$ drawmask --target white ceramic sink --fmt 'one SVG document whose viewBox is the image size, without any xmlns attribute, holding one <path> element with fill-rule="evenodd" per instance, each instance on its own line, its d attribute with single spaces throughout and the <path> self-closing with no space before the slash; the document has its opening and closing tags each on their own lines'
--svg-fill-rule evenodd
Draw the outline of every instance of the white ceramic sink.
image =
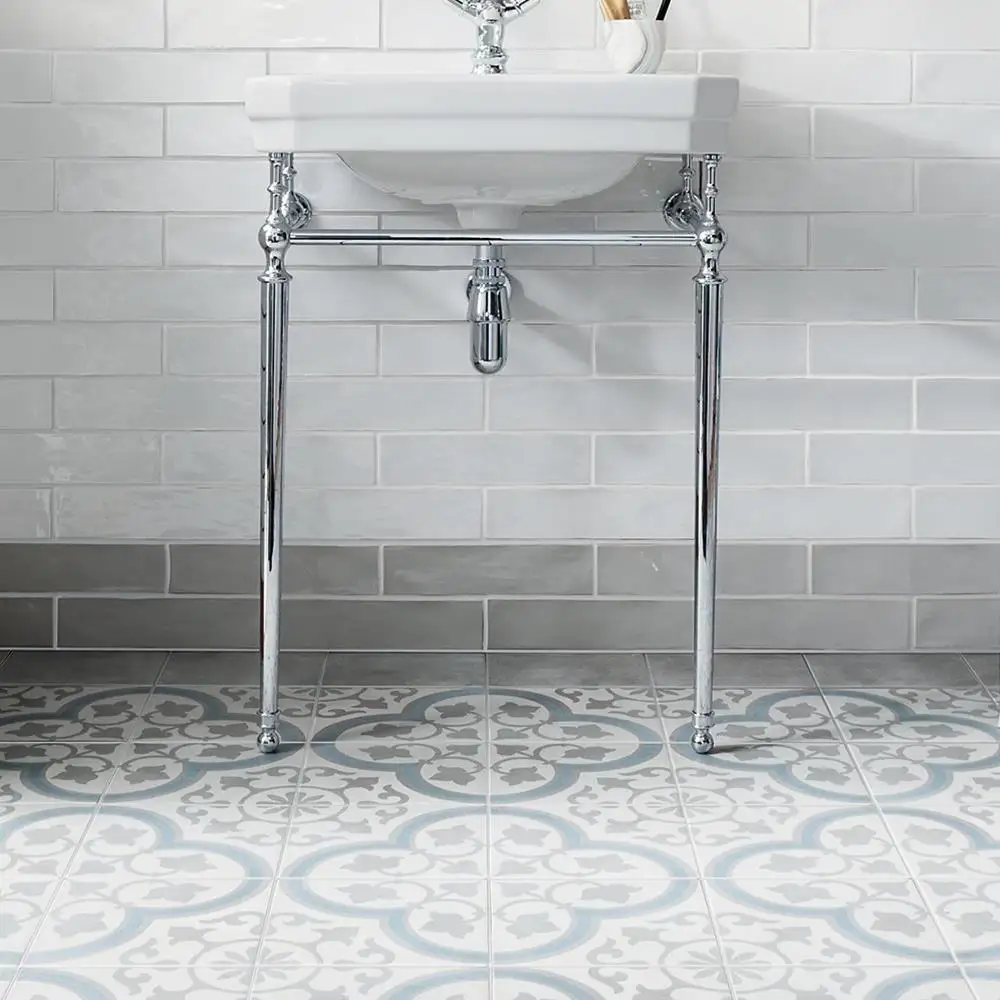
<svg viewBox="0 0 1000 1000">
<path fill-rule="evenodd" d="M 729 124 L 737 106 L 739 85 L 737 79 L 689 74 L 634 75 L 590 74 L 586 75 L 348 75 L 274 76 L 248 82 L 246 105 L 257 148 L 263 152 L 322 153 L 338 155 L 362 180 L 379 190 L 430 205 L 454 205 L 466 227 L 514 228 L 524 207 L 552 205 L 601 192 L 625 178 L 644 156 L 726 151 Z"/>
</svg>

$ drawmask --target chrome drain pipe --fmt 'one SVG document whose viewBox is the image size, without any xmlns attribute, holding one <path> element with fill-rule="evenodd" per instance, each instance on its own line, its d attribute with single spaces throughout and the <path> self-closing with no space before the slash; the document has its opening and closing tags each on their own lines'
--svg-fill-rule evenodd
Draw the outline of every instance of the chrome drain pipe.
<svg viewBox="0 0 1000 1000">
<path fill-rule="evenodd" d="M 471 359 L 476 370 L 485 375 L 495 375 L 503 369 L 508 359 L 508 335 L 510 320 L 510 284 L 502 249 L 495 246 L 483 245 L 478 247 L 467 289 L 471 344 Z"/>
</svg>

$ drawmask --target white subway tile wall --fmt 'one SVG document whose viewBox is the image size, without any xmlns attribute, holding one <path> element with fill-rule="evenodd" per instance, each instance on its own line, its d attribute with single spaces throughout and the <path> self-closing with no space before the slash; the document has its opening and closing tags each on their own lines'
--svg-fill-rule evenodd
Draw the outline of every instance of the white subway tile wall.
<svg viewBox="0 0 1000 1000">
<path fill-rule="evenodd" d="M 0 540 L 172 542 L 251 539 L 256 528 L 257 227 L 265 206 L 266 165 L 252 152 L 241 106 L 244 79 L 269 72 L 464 71 L 472 26 L 440 0 L 6 0 L 0 23 L 0 478 Z M 685 0 L 672 6 L 665 68 L 740 75 L 745 99 L 722 175 L 722 205 L 731 234 L 723 453 L 722 536 L 731 541 L 796 543 L 806 560 L 805 595 L 813 593 L 816 551 L 852 542 L 912 547 L 954 539 L 986 543 L 1000 540 L 1000 14 L 994 0 Z M 692 258 L 682 253 L 574 248 L 513 250 L 516 313 L 509 370 L 489 383 L 470 374 L 464 324 L 465 251 L 359 248 L 293 252 L 288 534 L 294 541 L 493 544 L 681 541 L 691 533 Z M 511 29 L 512 70 L 606 71 L 595 0 L 547 0 Z M 299 179 L 325 222 L 356 227 L 455 226 L 454 218 L 368 189 L 337 164 L 303 157 Z M 650 164 L 604 195 L 537 216 L 548 228 L 651 228 L 675 178 L 672 164 Z M 937 591 L 923 577 L 910 602 L 909 642 L 959 641 L 947 600 L 912 603 Z M 808 612 L 822 636 L 850 611 L 830 597 Z M 993 636 L 977 604 L 972 635 Z M 867 593 L 859 563 L 854 592 Z"/>
</svg>

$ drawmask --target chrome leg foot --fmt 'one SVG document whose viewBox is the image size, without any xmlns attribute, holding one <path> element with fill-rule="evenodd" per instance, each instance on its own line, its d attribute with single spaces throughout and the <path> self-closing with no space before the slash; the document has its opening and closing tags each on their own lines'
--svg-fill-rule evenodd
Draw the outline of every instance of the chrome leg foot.
<svg viewBox="0 0 1000 1000">
<path fill-rule="evenodd" d="M 261 288 L 261 477 L 260 512 L 260 730 L 257 743 L 262 753 L 275 753 L 279 747 L 279 664 L 285 432 L 285 395 L 286 391 L 290 277 L 284 265 L 292 227 L 288 212 L 293 201 L 293 162 L 290 154 L 270 154 L 270 211 L 260 234 L 260 244 L 265 253 L 266 267 L 259 279 Z"/>
<path fill-rule="evenodd" d="M 702 190 L 700 196 L 703 213 L 698 225 L 698 244 L 702 257 L 702 265 L 695 279 L 697 330 L 696 391 L 697 407 L 696 433 L 695 594 L 695 688 L 692 748 L 699 754 L 709 754 L 715 746 L 712 734 L 714 681 L 718 498 L 719 484 L 719 430 L 724 279 L 719 272 L 719 258 L 726 244 L 726 235 L 716 215 L 718 155 L 706 155 L 703 162 Z"/>
<path fill-rule="evenodd" d="M 695 731 L 691 741 L 691 745 L 694 752 L 700 755 L 706 755 L 712 753 L 715 747 L 715 740 L 710 728 L 703 728 Z"/>
</svg>

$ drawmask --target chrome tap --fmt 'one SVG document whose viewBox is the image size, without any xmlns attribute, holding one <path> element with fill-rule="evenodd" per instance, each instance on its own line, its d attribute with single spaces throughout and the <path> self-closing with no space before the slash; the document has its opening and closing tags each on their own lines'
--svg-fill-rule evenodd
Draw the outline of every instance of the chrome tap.
<svg viewBox="0 0 1000 1000">
<path fill-rule="evenodd" d="M 473 75 L 490 75 L 506 73 L 508 55 L 504 47 L 504 42 L 507 20 L 520 16 L 537 4 L 540 0 L 448 0 L 453 5 L 476 19 L 477 46 L 473 53 Z"/>
</svg>

